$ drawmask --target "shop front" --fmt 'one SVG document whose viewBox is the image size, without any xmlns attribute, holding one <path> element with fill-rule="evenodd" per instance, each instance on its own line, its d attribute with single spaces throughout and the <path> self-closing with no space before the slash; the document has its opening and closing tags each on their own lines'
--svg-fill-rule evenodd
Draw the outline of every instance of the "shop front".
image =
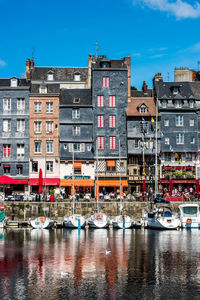
<svg viewBox="0 0 200 300">
<path fill-rule="evenodd" d="M 106 178 L 99 178 L 98 182 L 98 184 L 96 179 L 96 192 L 97 190 L 97 183 L 99 188 L 99 193 L 103 193 L 104 194 L 109 193 L 113 193 L 116 195 L 119 190 L 121 195 L 127 190 L 128 186 L 128 181 L 123 178 L 121 180 L 118 178 L 114 179 Z M 120 189 L 121 186 L 121 191 Z"/>
<path fill-rule="evenodd" d="M 42 186 L 45 187 L 46 185 L 47 193 L 52 189 L 54 189 L 58 187 L 60 183 L 60 179 L 58 178 L 43 178 L 42 181 Z M 30 178 L 29 181 L 29 186 L 31 186 L 31 192 L 34 193 L 38 193 L 39 179 L 40 178 Z"/>
<path fill-rule="evenodd" d="M 14 178 L 4 175 L 5 176 L 0 176 L 0 193 L 1 193 L 6 196 L 13 195 L 24 195 L 24 194 L 28 189 L 27 190 L 28 184 L 28 179 L 18 179 Z"/>
<path fill-rule="evenodd" d="M 65 193 L 67 197 L 73 194 L 73 183 L 74 185 L 75 193 L 79 194 L 80 198 L 84 197 L 84 195 L 89 193 L 92 196 L 90 197 L 94 197 L 94 180 L 90 179 L 90 176 L 76 176 L 75 174 L 74 179 L 74 184 L 73 181 L 72 176 L 65 176 L 65 179 L 61 179 L 60 186 L 65 189 Z"/>
</svg>

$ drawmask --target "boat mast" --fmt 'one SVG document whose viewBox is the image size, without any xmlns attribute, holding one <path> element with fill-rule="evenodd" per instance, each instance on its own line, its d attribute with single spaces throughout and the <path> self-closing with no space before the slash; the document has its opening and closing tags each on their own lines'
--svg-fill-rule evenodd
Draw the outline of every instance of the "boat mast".
<svg viewBox="0 0 200 300">
<path fill-rule="evenodd" d="M 156 128 L 155 143 L 155 198 L 158 192 L 158 168 L 157 170 L 158 160 L 157 156 L 158 150 L 158 145 L 157 141 L 158 135 L 158 95 L 156 98 Z"/>
<path fill-rule="evenodd" d="M 122 214 L 123 209 L 122 205 L 122 201 L 121 188 L 121 160 L 120 155 L 121 157 L 120 146 L 120 138 L 119 140 L 119 165 L 120 179 L 120 214 Z"/>
<path fill-rule="evenodd" d="M 99 212 L 98 197 L 99 199 L 99 189 L 98 174 L 98 142 L 96 139 L 96 169 L 97 183 L 97 201 L 96 199 L 97 203 L 97 212 Z"/>
<path fill-rule="evenodd" d="M 72 175 L 73 185 L 73 197 L 72 195 L 73 199 L 73 214 L 74 216 L 75 206 L 75 192 L 74 188 L 75 190 L 74 183 L 74 142 L 73 145 L 72 157 L 72 161 L 73 167 L 72 165 L 73 171 Z"/>
</svg>

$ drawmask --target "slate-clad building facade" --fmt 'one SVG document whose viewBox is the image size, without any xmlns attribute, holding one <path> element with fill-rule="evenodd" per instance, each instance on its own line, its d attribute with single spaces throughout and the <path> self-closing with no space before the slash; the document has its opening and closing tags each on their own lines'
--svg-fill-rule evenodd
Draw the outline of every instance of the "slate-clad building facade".
<svg viewBox="0 0 200 300">
<path fill-rule="evenodd" d="M 29 163 L 29 96 L 30 82 L 25 79 L 19 79 L 14 77 L 10 79 L 0 79 L 0 163 L 1 161 L 0 169 L 0 176 L 6 175 L 16 179 L 20 179 L 21 185 L 16 186 L 15 190 L 26 192 L 28 191 Z"/>
<path fill-rule="evenodd" d="M 198 121 L 199 101 L 194 92 L 199 90 L 199 82 L 163 82 L 162 78 L 157 77 L 154 82 L 155 86 L 156 97 L 158 98 L 158 104 L 161 117 L 161 122 L 160 126 L 161 134 L 161 182 L 162 186 L 169 187 L 170 180 L 172 180 L 173 185 L 181 191 L 192 186 L 195 191 L 196 185 L 196 173 L 198 162 L 199 136 L 198 137 L 199 128 Z"/>
<path fill-rule="evenodd" d="M 76 192 L 80 193 L 84 193 L 87 191 L 93 192 L 94 182 L 94 173 L 93 128 L 93 110 L 91 93 L 91 89 L 62 89 L 60 95 L 60 109 L 59 107 L 60 115 L 60 170 L 61 186 L 65 188 L 66 195 L 72 193 L 72 189 L 73 181 L 72 183 L 73 165 L 73 154 L 74 156 L 74 181 Z"/>
<path fill-rule="evenodd" d="M 130 63 L 130 58 L 126 58 L 118 60 L 110 60 L 103 56 L 99 56 L 97 59 L 93 58 L 92 69 L 92 92 L 94 111 L 94 138 L 95 160 L 98 154 L 98 165 L 99 187 L 100 191 L 104 190 L 105 192 L 116 191 L 120 186 L 120 175 L 121 177 L 121 191 L 127 187 L 127 149 L 126 126 L 126 112 L 128 101 L 128 79 Z M 119 148 L 119 141 L 120 143 L 120 151 Z"/>
</svg>

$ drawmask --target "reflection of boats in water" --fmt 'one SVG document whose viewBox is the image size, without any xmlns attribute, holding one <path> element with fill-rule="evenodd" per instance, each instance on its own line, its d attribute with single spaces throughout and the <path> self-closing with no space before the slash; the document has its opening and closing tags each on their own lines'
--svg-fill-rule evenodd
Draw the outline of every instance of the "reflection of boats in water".
<svg viewBox="0 0 200 300">
<path fill-rule="evenodd" d="M 30 221 L 31 226 L 36 229 L 47 229 L 52 228 L 55 223 L 55 221 L 50 219 L 47 217 L 38 217 L 35 219 Z"/>
<path fill-rule="evenodd" d="M 183 204 L 179 206 L 180 222 L 180 226 L 183 228 L 188 228 L 186 229 L 195 228 L 200 228 L 200 222 L 199 205 L 197 204 Z"/>
<path fill-rule="evenodd" d="M 86 224 L 86 220 L 85 217 L 84 217 L 80 215 L 75 214 L 70 216 L 65 216 L 64 219 L 64 223 L 63 221 L 64 227 L 69 228 L 84 228 Z"/>
<path fill-rule="evenodd" d="M 50 233 L 49 230 L 45 230 L 44 228 L 44 230 L 38 229 L 33 229 L 30 231 L 31 239 L 31 240 L 38 241 L 38 240 L 40 241 L 42 239 L 46 241 L 50 240 L 49 239 L 49 237 Z"/>
<path fill-rule="evenodd" d="M 93 215 L 88 219 L 88 224 L 90 228 L 108 228 L 110 223 L 110 221 L 106 214 L 101 213 L 97 213 Z"/>
<path fill-rule="evenodd" d="M 118 215 L 120 216 L 116 216 L 112 222 L 113 226 L 113 228 L 117 228 L 121 229 L 128 228 L 132 228 L 134 224 L 133 218 L 132 220 L 129 216 L 125 215 Z"/>
<path fill-rule="evenodd" d="M 177 229 L 180 223 L 180 221 L 178 217 L 172 214 L 172 211 L 170 207 L 166 206 L 161 206 L 163 207 L 155 208 L 152 212 L 148 212 L 146 216 L 145 221 L 147 222 L 147 226 L 148 228 L 159 229 Z"/>
<path fill-rule="evenodd" d="M 4 228 L 6 224 L 6 219 L 4 210 L 4 206 L 2 205 L 0 205 L 0 228 Z"/>
</svg>

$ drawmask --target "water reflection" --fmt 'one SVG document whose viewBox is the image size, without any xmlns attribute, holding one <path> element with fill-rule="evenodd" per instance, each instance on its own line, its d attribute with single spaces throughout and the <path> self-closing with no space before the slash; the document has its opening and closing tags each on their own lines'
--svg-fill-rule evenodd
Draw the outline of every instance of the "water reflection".
<svg viewBox="0 0 200 300">
<path fill-rule="evenodd" d="M 169 299 L 195 297 L 200 293 L 200 265 L 199 230 L 189 231 L 117 230 L 108 230 L 104 229 L 94 230 L 73 230 L 9 230 L 0 232 L 0 283 L 1 299 L 101 299 Z"/>
</svg>

